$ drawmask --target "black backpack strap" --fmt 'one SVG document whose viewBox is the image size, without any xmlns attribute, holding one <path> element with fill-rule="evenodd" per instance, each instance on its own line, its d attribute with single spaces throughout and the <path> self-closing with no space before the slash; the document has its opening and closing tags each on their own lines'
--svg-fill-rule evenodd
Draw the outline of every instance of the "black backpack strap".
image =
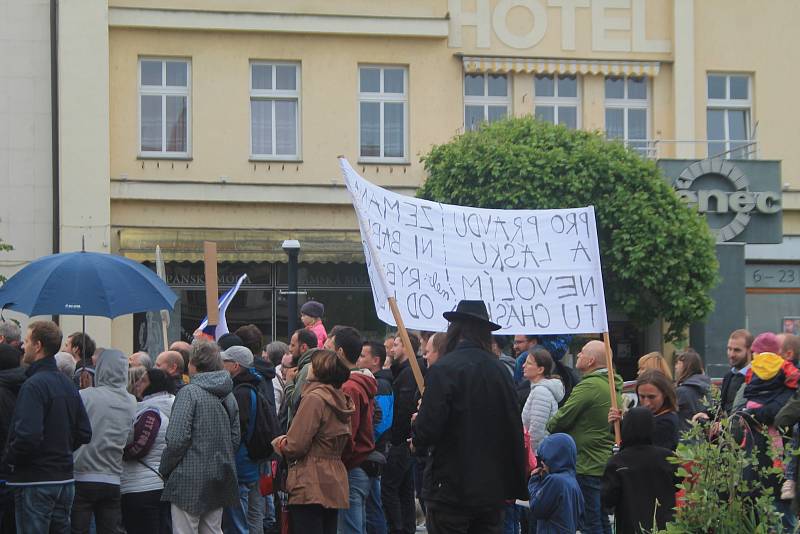
<svg viewBox="0 0 800 534">
<path fill-rule="evenodd" d="M 165 480 L 163 476 L 155 469 L 151 466 L 146 463 L 142 460 L 140 459 L 135 460 L 140 464 L 148 469 L 154 473 L 163 481 Z"/>
</svg>

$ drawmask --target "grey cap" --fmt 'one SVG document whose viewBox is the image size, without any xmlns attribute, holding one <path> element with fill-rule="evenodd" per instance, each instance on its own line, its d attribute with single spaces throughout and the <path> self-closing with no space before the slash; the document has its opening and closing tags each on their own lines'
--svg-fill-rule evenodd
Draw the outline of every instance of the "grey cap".
<svg viewBox="0 0 800 534">
<path fill-rule="evenodd" d="M 236 345 L 230 347 L 221 353 L 222 360 L 225 361 L 235 362 L 244 367 L 251 368 L 253 367 L 254 357 L 250 349 L 243 346 Z"/>
</svg>

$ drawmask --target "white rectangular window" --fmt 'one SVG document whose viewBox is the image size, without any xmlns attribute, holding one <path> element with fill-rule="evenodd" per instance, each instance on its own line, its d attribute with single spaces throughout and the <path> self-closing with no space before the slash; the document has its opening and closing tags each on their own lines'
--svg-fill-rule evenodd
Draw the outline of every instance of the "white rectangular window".
<svg viewBox="0 0 800 534">
<path fill-rule="evenodd" d="M 644 155 L 648 155 L 649 121 L 649 94 L 648 79 L 643 77 L 607 76 L 605 80 L 605 126 L 607 138 L 622 140 L 626 145 L 639 151 Z"/>
<path fill-rule="evenodd" d="M 534 114 L 537 119 L 546 121 L 555 124 L 561 124 L 573 129 L 580 128 L 580 89 L 579 78 L 575 75 L 553 74 L 536 74 L 534 80 Z"/>
<path fill-rule="evenodd" d="M 751 115 L 752 101 L 751 78 L 747 75 L 707 74 L 707 121 L 708 157 L 720 156 L 733 159 L 748 159 L 755 151 L 751 141 Z"/>
<path fill-rule="evenodd" d="M 299 159 L 299 114 L 300 92 L 300 65 L 292 63 L 254 62 L 250 66 L 251 75 L 250 90 L 251 124 L 251 159 Z"/>
<path fill-rule="evenodd" d="M 474 130 L 483 122 L 491 122 L 502 119 L 508 116 L 511 103 L 508 77 L 503 74 L 481 73 L 465 74 L 464 81 L 464 127 L 466 131 Z"/>
<path fill-rule="evenodd" d="M 169 59 L 141 58 L 139 62 L 139 124 L 140 156 L 184 158 L 189 156 L 190 130 L 191 119 L 190 115 L 191 103 L 190 94 L 191 66 L 190 61 L 183 59 Z"/>
<path fill-rule="evenodd" d="M 407 162 L 408 128 L 408 82 L 407 69 L 403 67 L 359 66 L 359 161 L 392 162 Z"/>
</svg>

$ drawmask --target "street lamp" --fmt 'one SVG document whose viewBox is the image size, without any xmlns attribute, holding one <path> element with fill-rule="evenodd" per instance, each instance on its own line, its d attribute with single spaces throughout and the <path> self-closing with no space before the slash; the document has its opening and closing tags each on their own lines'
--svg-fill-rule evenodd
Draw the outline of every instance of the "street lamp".
<svg viewBox="0 0 800 534">
<path fill-rule="evenodd" d="M 298 315 L 297 299 L 298 291 L 297 281 L 298 261 L 298 257 L 300 249 L 300 244 L 298 240 L 284 240 L 281 247 L 288 256 L 288 290 L 286 293 L 288 297 L 288 339 L 291 340 L 291 337 L 296 328 L 296 323 Z"/>
</svg>

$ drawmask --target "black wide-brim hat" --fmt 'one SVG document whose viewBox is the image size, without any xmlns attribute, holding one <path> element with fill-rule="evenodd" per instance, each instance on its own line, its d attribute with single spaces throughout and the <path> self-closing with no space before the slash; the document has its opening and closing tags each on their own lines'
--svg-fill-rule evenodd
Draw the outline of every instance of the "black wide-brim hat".
<svg viewBox="0 0 800 534">
<path fill-rule="evenodd" d="M 491 331 L 501 330 L 501 326 L 489 320 L 488 313 L 485 303 L 480 300 L 461 300 L 458 304 L 455 311 L 444 312 L 443 316 L 447 321 L 465 320 L 483 323 L 489 326 Z"/>
</svg>

